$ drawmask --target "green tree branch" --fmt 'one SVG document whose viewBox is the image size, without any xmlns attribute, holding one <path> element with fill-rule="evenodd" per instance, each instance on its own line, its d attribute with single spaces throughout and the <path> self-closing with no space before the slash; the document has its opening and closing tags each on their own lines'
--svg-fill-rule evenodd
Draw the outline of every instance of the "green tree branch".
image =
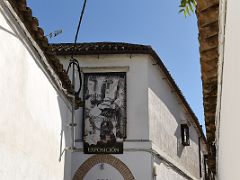
<svg viewBox="0 0 240 180">
<path fill-rule="evenodd" d="M 180 8 L 179 13 L 183 13 L 185 17 L 188 15 L 190 16 L 192 12 L 193 14 L 194 12 L 197 4 L 196 0 L 181 0 L 181 4 L 179 6 Z"/>
</svg>

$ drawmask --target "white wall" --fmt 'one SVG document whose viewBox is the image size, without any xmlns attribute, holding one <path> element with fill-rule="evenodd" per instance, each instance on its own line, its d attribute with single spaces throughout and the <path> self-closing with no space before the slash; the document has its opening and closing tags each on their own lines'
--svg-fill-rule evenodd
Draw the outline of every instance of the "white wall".
<svg viewBox="0 0 240 180">
<path fill-rule="evenodd" d="M 138 172 L 134 176 L 142 172 L 151 174 L 147 179 L 140 175 L 137 179 L 143 179 L 145 180 L 153 178 L 152 173 L 153 159 L 149 171 L 145 170 L 150 167 L 144 163 L 144 159 L 136 154 L 139 154 L 139 150 L 143 151 L 151 157 L 153 158 L 151 153 L 152 149 L 158 152 L 161 156 L 168 157 L 168 160 L 189 176 L 199 180 L 199 170 L 198 135 L 193 125 L 191 125 L 188 121 L 190 117 L 187 114 L 181 104 L 179 98 L 175 95 L 166 80 L 163 80 L 163 75 L 157 65 L 153 66 L 152 58 L 148 55 L 104 55 L 96 56 L 93 55 L 89 56 L 74 56 L 78 61 L 83 71 L 92 71 L 96 72 L 99 70 L 107 72 L 124 69 L 128 69 L 127 72 L 127 138 L 124 144 L 124 154 L 118 156 L 128 165 L 132 163 L 134 164 L 129 170 Z M 189 123 L 190 127 L 190 146 L 186 147 L 182 146 L 181 141 L 180 123 Z M 80 152 L 73 155 L 72 174 L 73 174 L 89 155 L 84 155 Z M 185 178 L 172 168 L 169 169 L 162 165 L 158 166 L 159 174 L 165 173 L 166 177 L 169 175 L 173 180 L 177 175 L 179 180 Z M 79 125 L 79 127 L 77 135 L 81 141 L 82 126 L 82 112 L 79 110 L 77 118 Z M 58 56 L 66 69 L 70 58 L 70 57 Z M 147 140 L 150 145 L 145 148 L 143 140 Z M 82 147 L 81 142 L 77 143 L 77 145 L 81 150 Z M 98 175 L 90 173 L 88 176 L 94 177 Z M 135 162 L 132 162 L 131 158 L 135 158 Z M 132 153 L 128 153 L 129 149 Z M 123 159 L 130 159 L 126 161 Z M 138 162 L 142 165 L 140 167 Z M 142 171 L 142 166 L 144 167 Z"/>
<path fill-rule="evenodd" d="M 157 146 L 161 149 L 163 153 L 170 157 L 171 157 L 172 161 L 177 163 L 190 174 L 195 177 L 199 177 L 199 153 L 198 138 L 199 136 L 194 126 L 189 123 L 191 120 L 183 106 L 180 100 L 177 96 L 174 89 L 170 86 L 167 80 L 165 75 L 161 72 L 159 67 L 150 59 L 148 62 L 148 96 L 149 110 L 150 132 L 150 138 L 156 146 Z M 181 142 L 181 124 L 188 123 L 190 132 L 190 146 L 183 146 Z"/>
<path fill-rule="evenodd" d="M 148 100 L 147 93 L 147 63 L 146 56 L 142 55 L 134 55 L 130 57 L 130 55 L 101 55 L 99 56 L 85 56 L 75 57 L 79 62 L 81 68 L 100 67 L 107 67 L 106 72 L 113 71 L 112 67 L 119 67 L 121 70 L 121 67 L 128 67 L 127 78 L 127 140 L 149 140 L 148 111 L 147 104 Z M 82 124 L 82 113 L 78 111 L 77 116 L 77 122 L 80 128 L 77 132 L 82 132 L 82 128 L 80 127 Z M 58 57 L 61 61 L 65 68 L 67 68 L 70 57 Z M 81 133 L 75 135 L 81 139 Z"/>
<path fill-rule="evenodd" d="M 127 151 L 123 153 L 125 154 L 113 155 L 122 161 L 130 170 L 136 180 L 151 180 L 152 178 L 152 157 L 150 153 L 146 152 L 137 151 L 131 152 Z M 105 164 L 106 165 L 107 165 L 105 169 L 103 170 L 99 169 L 99 164 L 97 164 L 87 173 L 84 179 L 85 180 L 103 179 L 106 180 L 106 179 L 110 180 L 114 179 L 115 180 L 120 180 L 122 179 L 122 175 L 116 169 L 109 165 Z M 93 155 L 84 155 L 81 153 L 75 153 L 74 156 L 72 163 L 73 163 L 73 172 L 75 172 L 83 162 Z"/>
<path fill-rule="evenodd" d="M 155 176 L 155 180 L 185 180 L 187 179 L 183 176 L 180 176 L 177 172 L 173 171 L 173 170 L 163 163 L 159 163 L 161 164 L 155 164 L 157 172 L 158 172 L 156 178 Z"/>
<path fill-rule="evenodd" d="M 88 172 L 84 178 L 84 180 L 96 179 L 107 180 L 113 179 L 116 180 L 124 180 L 123 176 L 122 176 L 118 170 L 117 170 L 112 166 L 108 164 L 103 164 L 102 170 L 101 168 L 101 164 L 98 164 L 96 165 Z"/>
<path fill-rule="evenodd" d="M 239 131 L 240 123 L 239 119 L 240 85 L 239 81 L 240 73 L 240 48 L 239 44 L 240 40 L 240 10 L 240 1 L 236 0 L 230 1 L 221 1 L 221 4 L 227 2 L 225 31 L 224 56 L 223 72 L 222 87 L 222 94 L 218 100 L 221 104 L 221 107 L 218 107 L 220 112 L 220 122 L 217 124 L 220 126 L 219 133 L 218 147 L 217 158 L 218 164 L 217 168 L 219 180 L 228 180 L 226 179 L 236 180 L 240 179 L 239 167 L 240 155 L 240 143 L 239 139 L 240 135 Z"/>
<path fill-rule="evenodd" d="M 127 138 L 124 144 L 124 155 L 114 155 L 125 163 L 129 168 L 137 180 L 148 180 L 152 179 L 152 167 L 151 154 L 146 151 L 152 148 L 149 142 L 142 143 L 141 141 L 148 141 L 149 139 L 148 111 L 147 104 L 147 56 L 145 55 L 124 55 L 101 55 L 99 56 L 78 56 L 74 57 L 79 60 L 80 68 L 90 71 L 91 68 L 105 68 L 106 72 L 122 70 L 125 70 L 127 75 Z M 97 166 L 93 168 L 97 171 L 90 170 L 84 179 L 115 179 L 117 180 L 122 178 L 120 175 L 113 178 L 119 171 L 109 171 L 114 168 L 108 165 L 104 172 Z M 79 167 L 90 155 L 85 155 L 81 152 L 77 152 L 72 155 L 72 176 Z M 77 112 L 77 118 L 78 128 L 76 136 L 81 140 L 82 130 L 82 114 L 81 110 Z M 69 57 L 59 57 L 65 68 L 67 68 Z M 82 143 L 80 142 L 75 145 L 82 150 Z"/>
<path fill-rule="evenodd" d="M 26 38 L 16 22 L 10 15 L 8 10 L 1 1 L 0 8 L 0 81 L 1 83 L 0 98 L 0 179 L 5 180 L 38 180 L 42 179 L 61 180 L 64 176 L 64 157 L 62 162 L 58 162 L 59 155 L 60 133 L 62 126 L 69 117 L 69 111 L 64 102 L 57 93 L 46 76 L 36 63 L 39 59 L 38 54 L 32 48 L 30 43 Z"/>
</svg>

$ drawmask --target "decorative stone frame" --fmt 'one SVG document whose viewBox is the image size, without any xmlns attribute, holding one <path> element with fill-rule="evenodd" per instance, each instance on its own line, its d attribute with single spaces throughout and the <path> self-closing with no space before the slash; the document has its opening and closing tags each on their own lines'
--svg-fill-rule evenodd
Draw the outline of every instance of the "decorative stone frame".
<svg viewBox="0 0 240 180">
<path fill-rule="evenodd" d="M 135 179 L 129 168 L 120 160 L 117 158 L 111 155 L 93 155 L 93 156 L 87 159 L 78 169 L 75 174 L 73 178 L 73 180 L 83 180 L 83 179 L 89 170 L 97 164 L 104 163 L 108 164 L 112 166 L 117 170 L 118 170 L 121 175 L 123 176 L 124 180 L 135 180 Z"/>
</svg>

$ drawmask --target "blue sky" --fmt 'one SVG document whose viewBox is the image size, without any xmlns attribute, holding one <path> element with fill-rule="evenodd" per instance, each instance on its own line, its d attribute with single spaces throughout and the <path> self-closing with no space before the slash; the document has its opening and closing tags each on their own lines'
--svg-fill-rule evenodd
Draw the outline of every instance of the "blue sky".
<svg viewBox="0 0 240 180">
<path fill-rule="evenodd" d="M 192 15 L 186 18 L 182 14 L 178 14 L 179 9 L 178 5 L 180 0 L 95 0 L 88 0 L 84 17 L 79 35 L 78 42 L 114 41 L 134 43 L 150 45 L 158 54 L 170 72 L 186 98 L 202 125 L 204 124 L 203 108 L 202 101 L 202 92 L 199 55 L 198 33 L 196 16 Z M 33 9 L 33 15 L 39 19 L 40 26 L 45 30 L 45 35 L 59 29 L 63 30 L 62 34 L 54 38 L 50 39 L 50 42 L 73 42 L 79 17 L 81 11 L 83 0 L 43 0 L 39 1 L 33 0 L 28 0 L 28 5 Z"/>
</svg>

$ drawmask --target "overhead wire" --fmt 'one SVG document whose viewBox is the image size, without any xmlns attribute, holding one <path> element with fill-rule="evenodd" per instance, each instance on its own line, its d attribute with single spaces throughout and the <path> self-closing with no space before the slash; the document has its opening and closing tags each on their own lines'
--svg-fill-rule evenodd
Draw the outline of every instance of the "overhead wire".
<svg viewBox="0 0 240 180">
<path fill-rule="evenodd" d="M 61 132 L 61 139 L 60 150 L 60 154 L 59 161 L 61 161 L 61 157 L 64 153 L 65 151 L 69 149 L 72 151 L 74 151 L 75 147 L 75 129 L 74 127 L 76 126 L 75 119 L 75 112 L 76 96 L 79 96 L 82 86 L 82 78 L 79 64 L 77 60 L 75 59 L 74 58 L 74 50 L 76 46 L 79 33 L 81 25 L 85 10 L 86 6 L 87 0 L 84 0 L 84 1 L 81 12 L 74 40 L 74 43 L 70 61 L 68 66 L 67 71 L 68 72 L 72 65 L 72 78 L 73 94 L 72 99 L 71 122 L 71 123 L 67 125 L 71 127 L 71 136 L 72 140 L 71 147 L 69 148 L 65 148 L 62 152 L 62 136 L 64 129 Z M 79 90 L 77 91 L 75 91 L 75 66 L 76 66 L 79 73 Z"/>
<path fill-rule="evenodd" d="M 77 40 L 78 36 L 82 21 L 86 6 L 87 0 L 84 0 L 84 1 L 81 13 L 79 20 L 78 26 L 77 29 L 74 40 L 74 45 L 76 45 Z M 73 57 L 73 52 L 72 55 Z"/>
</svg>

